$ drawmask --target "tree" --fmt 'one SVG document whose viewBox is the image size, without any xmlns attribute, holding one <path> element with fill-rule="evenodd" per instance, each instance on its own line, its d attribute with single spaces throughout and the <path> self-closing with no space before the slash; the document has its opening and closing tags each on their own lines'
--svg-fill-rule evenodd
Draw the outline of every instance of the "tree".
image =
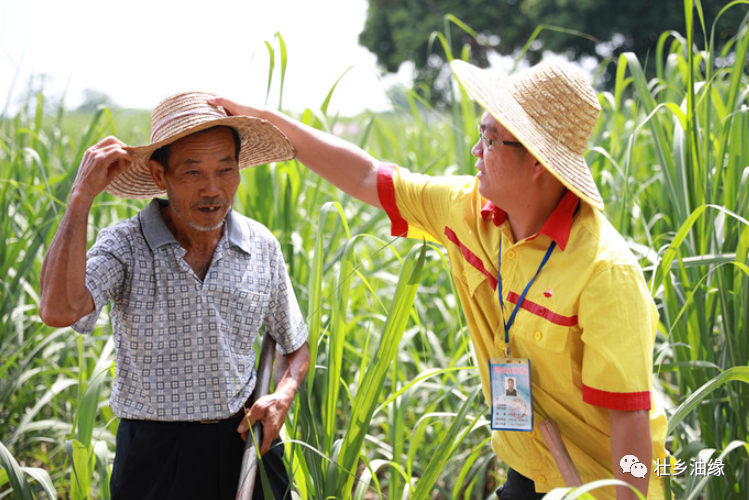
<svg viewBox="0 0 749 500">
<path fill-rule="evenodd" d="M 532 64 L 538 62 L 545 51 L 563 54 L 576 61 L 588 55 L 600 60 L 629 51 L 635 52 L 643 60 L 654 53 L 658 38 L 666 30 L 684 31 L 684 0 L 374 0 L 370 0 L 364 29 L 358 41 L 377 56 L 378 64 L 390 72 L 396 72 L 403 62 L 412 61 L 416 69 L 416 86 L 439 87 L 437 79 L 444 66 L 444 52 L 435 47 L 429 50 L 430 35 L 436 31 L 445 32 L 445 14 L 452 14 L 476 31 L 476 38 L 454 25 L 450 27 L 451 49 L 456 56 L 465 44 L 470 45 L 472 62 L 486 67 L 491 52 L 507 55 L 517 54 L 528 41 L 536 28 L 543 25 L 581 32 L 588 36 L 579 36 L 550 29 L 544 30 L 525 55 Z M 708 0 L 702 2 L 708 37 L 716 14 L 731 0 Z M 735 34 L 738 8 L 729 11 L 730 22 L 719 23 L 715 42 L 724 42 Z"/>
<path fill-rule="evenodd" d="M 97 110 L 100 106 L 104 106 L 114 110 L 118 107 L 114 100 L 107 94 L 96 89 L 91 88 L 87 88 L 82 91 L 83 97 L 82 103 L 78 106 L 77 111 L 85 112 L 89 113 Z"/>
</svg>

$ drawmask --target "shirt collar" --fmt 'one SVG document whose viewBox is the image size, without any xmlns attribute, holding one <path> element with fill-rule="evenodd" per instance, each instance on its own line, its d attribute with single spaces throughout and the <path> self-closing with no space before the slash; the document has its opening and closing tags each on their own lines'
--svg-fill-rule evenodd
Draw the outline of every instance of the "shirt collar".
<svg viewBox="0 0 749 500">
<path fill-rule="evenodd" d="M 491 215 L 494 225 L 498 227 L 505 222 L 506 218 L 506 213 L 501 209 L 495 205 L 489 200 L 482 209 L 481 212 L 482 218 L 485 220 Z"/>
<path fill-rule="evenodd" d="M 555 209 L 544 224 L 538 234 L 528 238 L 533 239 L 542 233 L 555 241 L 561 250 L 565 249 L 569 239 L 573 218 L 580 200 L 573 192 L 567 191 L 562 198 Z M 481 214 L 485 221 L 490 215 L 495 226 L 499 226 L 505 222 L 507 217 L 505 212 L 490 201 L 488 201 L 482 209 Z"/>
<path fill-rule="evenodd" d="M 161 216 L 161 208 L 167 205 L 169 201 L 154 198 L 138 215 L 142 231 L 147 243 L 152 250 L 170 244 L 178 244 L 176 239 L 164 222 Z"/>
<path fill-rule="evenodd" d="M 161 209 L 170 203 L 166 200 L 154 198 L 139 214 L 139 218 L 144 236 L 149 246 L 153 249 L 172 244 L 179 244 L 161 217 Z M 251 230 L 249 225 L 240 223 L 239 216 L 234 210 L 230 210 L 225 220 L 226 222 L 224 234 L 222 238 L 227 240 L 229 245 L 237 247 L 249 255 L 251 251 Z"/>
<path fill-rule="evenodd" d="M 239 215 L 232 208 L 227 215 L 226 220 L 225 235 L 230 245 L 238 247 L 247 254 L 251 254 L 251 240 L 252 233 L 251 226 L 245 222 L 243 225 Z"/>
</svg>

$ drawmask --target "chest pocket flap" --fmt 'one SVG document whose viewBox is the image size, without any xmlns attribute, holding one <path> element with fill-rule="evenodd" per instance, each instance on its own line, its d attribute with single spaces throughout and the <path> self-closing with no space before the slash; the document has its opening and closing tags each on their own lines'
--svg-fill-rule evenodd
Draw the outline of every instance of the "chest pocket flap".
<svg viewBox="0 0 749 500">
<path fill-rule="evenodd" d="M 535 383 L 546 391 L 561 394 L 570 394 L 573 388 L 571 354 L 568 344 L 570 340 L 570 328 L 553 324 L 541 319 L 541 320 L 519 325 L 518 329 L 514 331 L 516 352 L 521 356 L 530 358 Z"/>
<path fill-rule="evenodd" d="M 481 270 L 477 269 L 469 263 L 466 263 L 461 273 L 460 279 L 467 286 L 471 296 L 474 296 L 477 288 L 481 285 L 485 283 L 494 290 L 496 290 L 496 279 L 491 277 L 486 273 Z M 478 264 L 481 264 L 480 260 Z"/>
</svg>

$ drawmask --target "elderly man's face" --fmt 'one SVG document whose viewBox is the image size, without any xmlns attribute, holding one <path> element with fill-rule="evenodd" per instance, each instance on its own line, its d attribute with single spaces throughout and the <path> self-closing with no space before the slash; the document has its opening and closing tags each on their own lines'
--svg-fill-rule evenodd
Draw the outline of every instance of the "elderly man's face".
<svg viewBox="0 0 749 500">
<path fill-rule="evenodd" d="M 229 129 L 224 126 L 190 135 L 172 143 L 167 169 L 156 162 L 152 162 L 152 174 L 157 185 L 167 191 L 171 207 L 177 217 L 176 223 L 185 225 L 195 230 L 208 231 L 219 229 L 232 205 L 240 180 L 238 164 L 235 155 L 234 137 Z"/>
</svg>

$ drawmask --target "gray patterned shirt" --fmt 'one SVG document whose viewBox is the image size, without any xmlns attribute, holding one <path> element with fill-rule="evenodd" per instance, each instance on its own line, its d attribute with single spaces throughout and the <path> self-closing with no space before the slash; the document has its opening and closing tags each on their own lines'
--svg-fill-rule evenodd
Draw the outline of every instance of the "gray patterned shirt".
<svg viewBox="0 0 749 500">
<path fill-rule="evenodd" d="M 154 200 L 136 216 L 100 232 L 94 246 L 88 251 L 86 285 L 93 297 L 96 310 L 76 323 L 73 328 L 80 333 L 91 333 L 102 308 L 109 302 L 117 364 L 110 404 L 113 411 L 120 418 L 168 421 L 193 421 L 225 418 L 237 412 L 250 395 L 255 385 L 255 355 L 252 345 L 261 328 L 275 339 L 280 353 L 287 354 L 298 350 L 307 339 L 307 331 L 288 276 L 279 243 L 266 227 L 231 210 L 227 216 L 223 235 L 217 246 L 204 281 L 200 280 L 183 258 L 186 253 L 163 222 L 159 211 L 166 201 Z"/>
</svg>

